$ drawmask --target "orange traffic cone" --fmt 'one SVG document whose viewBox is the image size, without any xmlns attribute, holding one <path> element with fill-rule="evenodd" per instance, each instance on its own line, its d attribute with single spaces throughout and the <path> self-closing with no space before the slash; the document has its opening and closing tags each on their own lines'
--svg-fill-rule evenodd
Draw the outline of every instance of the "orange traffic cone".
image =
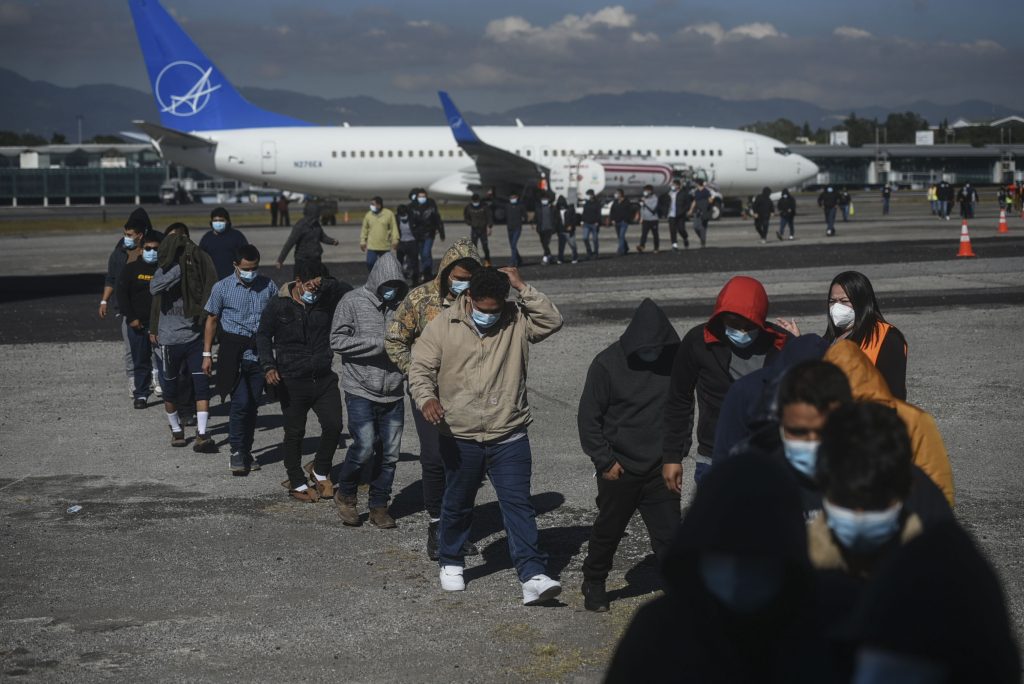
<svg viewBox="0 0 1024 684">
<path fill-rule="evenodd" d="M 998 232 L 1002 234 L 1008 233 L 1009 231 L 1006 219 L 1006 212 L 1003 208 L 1000 212 Z"/>
<path fill-rule="evenodd" d="M 966 217 L 962 223 L 959 252 L 958 252 L 957 257 L 976 257 L 976 255 L 973 251 L 969 235 Z"/>
</svg>

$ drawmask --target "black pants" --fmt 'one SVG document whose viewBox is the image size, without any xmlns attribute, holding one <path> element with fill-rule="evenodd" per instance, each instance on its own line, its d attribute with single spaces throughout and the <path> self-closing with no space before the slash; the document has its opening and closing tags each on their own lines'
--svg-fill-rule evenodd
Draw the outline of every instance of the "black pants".
<svg viewBox="0 0 1024 684">
<path fill-rule="evenodd" d="M 677 217 L 672 217 L 668 219 L 671 241 L 674 246 L 678 242 L 677 237 L 681 237 L 685 248 L 689 243 L 688 234 L 685 226 L 686 222 L 685 216 L 679 216 Z"/>
<path fill-rule="evenodd" d="M 429 423 L 413 402 L 412 412 L 420 445 L 420 459 L 422 471 L 422 486 L 424 506 L 432 521 L 440 519 L 441 515 L 442 502 L 445 490 L 445 473 L 439 447 L 439 433 L 437 428 Z"/>
<path fill-rule="evenodd" d="M 475 228 L 471 228 L 471 239 L 474 246 L 478 249 L 482 249 L 483 253 L 483 258 L 488 261 L 490 260 L 489 243 L 488 228 L 483 228 L 479 229 Z"/>
<path fill-rule="evenodd" d="M 342 405 L 337 376 L 334 372 L 318 378 L 283 379 L 278 389 L 284 418 L 284 463 L 292 489 L 307 482 L 301 466 L 301 453 L 308 411 L 313 410 L 321 426 L 321 437 L 314 459 L 314 471 L 322 476 L 330 473 L 334 453 L 338 445 L 342 429 Z"/>
<path fill-rule="evenodd" d="M 587 555 L 583 563 L 583 575 L 586 580 L 604 581 L 612 567 L 615 553 L 630 520 L 638 509 L 650 536 L 652 549 L 660 561 L 664 551 L 668 548 L 679 525 L 681 516 L 679 495 L 672 492 L 665 486 L 659 466 L 648 474 L 639 476 L 624 472 L 618 480 L 608 481 L 599 475 L 596 480 L 598 491 L 596 500 L 598 514 L 592 528 Z"/>
<path fill-rule="evenodd" d="M 420 259 L 421 243 L 414 240 L 399 242 L 397 250 L 397 256 L 402 266 L 403 271 L 407 279 L 410 279 L 413 284 L 419 283 L 420 271 L 419 265 Z"/>
<path fill-rule="evenodd" d="M 640 243 L 641 246 L 646 246 L 648 233 L 653 233 L 653 250 L 659 250 L 659 221 L 646 221 L 646 220 L 642 222 L 642 231 Z"/>
<path fill-rule="evenodd" d="M 546 257 L 551 257 L 550 244 L 551 239 L 554 233 L 548 232 L 540 232 L 539 234 L 543 251 L 543 255 Z"/>
<path fill-rule="evenodd" d="M 768 233 L 770 222 L 770 216 L 768 217 L 755 217 L 754 223 L 756 231 L 762 239 L 766 239 Z"/>
</svg>

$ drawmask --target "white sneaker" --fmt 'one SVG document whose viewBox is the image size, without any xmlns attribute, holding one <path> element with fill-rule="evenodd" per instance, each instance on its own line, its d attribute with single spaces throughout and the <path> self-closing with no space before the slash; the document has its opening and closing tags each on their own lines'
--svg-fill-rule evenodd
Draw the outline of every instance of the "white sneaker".
<svg viewBox="0 0 1024 684">
<path fill-rule="evenodd" d="M 128 381 L 128 390 L 129 396 L 134 398 L 135 394 L 135 387 L 133 378 L 128 378 L 127 383 Z"/>
<path fill-rule="evenodd" d="M 560 583 L 552 579 L 545 575 L 541 574 L 535 576 L 526 582 L 522 583 L 523 593 L 523 603 L 528 606 L 542 603 L 552 599 L 559 595 L 562 589 Z"/>
<path fill-rule="evenodd" d="M 440 568 L 440 578 L 441 588 L 445 591 L 463 591 L 465 588 L 465 583 L 463 577 L 463 567 L 447 565 Z"/>
<path fill-rule="evenodd" d="M 162 388 L 160 385 L 158 375 L 154 373 L 151 377 L 151 389 L 157 397 L 162 397 Z"/>
</svg>

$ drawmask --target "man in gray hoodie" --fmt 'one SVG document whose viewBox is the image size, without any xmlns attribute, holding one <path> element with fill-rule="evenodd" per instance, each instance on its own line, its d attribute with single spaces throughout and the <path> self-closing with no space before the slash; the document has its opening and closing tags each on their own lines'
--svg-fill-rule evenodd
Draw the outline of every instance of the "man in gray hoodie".
<svg viewBox="0 0 1024 684">
<path fill-rule="evenodd" d="M 361 521 L 357 508 L 357 489 L 365 466 L 372 469 L 369 497 L 369 521 L 377 527 L 386 529 L 397 527 L 388 510 L 404 424 L 404 374 L 387 355 L 384 346 L 385 333 L 398 305 L 409 291 L 399 261 L 390 251 L 376 261 L 363 288 L 353 290 L 344 296 L 336 309 L 332 326 L 331 345 L 335 352 L 341 354 L 343 366 L 341 385 L 344 395 L 352 443 L 340 468 L 335 499 L 339 516 L 345 525 L 358 526 Z M 375 457 L 375 444 L 380 441 L 381 453 Z"/>
</svg>

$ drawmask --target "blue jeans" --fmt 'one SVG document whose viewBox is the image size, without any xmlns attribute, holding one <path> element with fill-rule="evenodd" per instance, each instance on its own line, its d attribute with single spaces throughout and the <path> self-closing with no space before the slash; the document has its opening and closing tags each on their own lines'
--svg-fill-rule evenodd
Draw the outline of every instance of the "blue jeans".
<svg viewBox="0 0 1024 684">
<path fill-rule="evenodd" d="M 565 248 L 567 243 L 571 249 L 573 261 L 578 260 L 578 253 L 576 240 L 574 232 L 566 231 L 558 232 L 558 244 L 559 242 L 558 257 L 559 261 L 565 261 Z"/>
<path fill-rule="evenodd" d="M 837 210 L 836 206 L 831 208 L 826 208 L 824 213 L 825 213 L 826 226 L 827 232 L 832 233 L 835 231 L 835 222 Z"/>
<path fill-rule="evenodd" d="M 429 275 L 433 275 L 433 266 L 432 249 L 435 238 L 431 237 L 421 241 L 420 262 L 420 273 L 425 277 Z"/>
<path fill-rule="evenodd" d="M 883 198 L 883 215 L 888 215 L 890 212 L 890 198 Z"/>
<path fill-rule="evenodd" d="M 133 366 L 134 394 L 135 399 L 146 399 L 149 395 L 154 356 L 149 337 L 149 331 L 145 328 L 136 330 L 126 325 L 126 336 L 130 349 Z"/>
<path fill-rule="evenodd" d="M 794 217 L 781 216 L 780 221 L 778 232 L 779 235 L 784 235 L 788 224 L 789 230 L 789 234 L 792 236 L 794 233 Z"/>
<path fill-rule="evenodd" d="M 500 506 L 511 556 L 521 583 L 546 572 L 547 557 L 539 548 L 535 509 L 530 499 L 530 486 L 532 459 L 529 436 L 505 444 L 483 443 L 441 435 L 439 445 L 446 476 L 446 484 L 439 530 L 439 565 L 464 566 L 463 550 L 469 537 L 475 499 L 484 471 L 489 476 Z"/>
<path fill-rule="evenodd" d="M 388 253 L 388 250 L 373 250 L 367 249 L 366 254 L 366 260 L 368 271 L 372 270 L 372 269 L 378 258 Z"/>
<path fill-rule="evenodd" d="M 362 473 L 362 469 L 373 461 L 368 503 L 371 508 L 386 507 L 391 497 L 392 487 L 399 458 L 401 437 L 404 425 L 404 398 L 391 402 L 377 402 L 345 392 L 345 401 L 348 417 L 348 427 L 352 443 L 340 468 L 337 484 L 341 495 L 355 497 Z M 380 458 L 375 458 L 375 446 L 379 439 L 381 446 Z"/>
<path fill-rule="evenodd" d="M 511 254 L 511 267 L 518 267 L 522 264 L 522 260 L 518 250 L 518 242 L 521 236 L 522 231 L 521 227 L 516 229 L 508 229 L 508 237 Z"/>
<path fill-rule="evenodd" d="M 626 233 L 629 226 L 628 222 L 620 221 L 616 223 L 616 229 L 618 241 L 618 246 L 617 253 L 621 256 L 628 252 L 628 244 L 626 240 Z"/>
<path fill-rule="evenodd" d="M 231 394 L 229 421 L 229 441 L 232 451 L 244 454 L 251 455 L 257 418 L 259 401 L 265 385 L 265 376 L 258 362 L 247 360 L 241 360 L 238 381 Z"/>
<path fill-rule="evenodd" d="M 599 228 L 599 224 L 595 224 L 583 223 L 583 238 L 588 257 L 597 258 L 599 254 L 598 242 Z"/>
</svg>

